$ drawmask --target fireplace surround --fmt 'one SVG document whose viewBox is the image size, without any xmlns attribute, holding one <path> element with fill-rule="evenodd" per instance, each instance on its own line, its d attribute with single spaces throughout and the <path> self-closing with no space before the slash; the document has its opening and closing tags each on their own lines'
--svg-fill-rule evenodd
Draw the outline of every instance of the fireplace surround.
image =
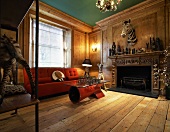
<svg viewBox="0 0 170 132">
<path fill-rule="evenodd" d="M 112 61 L 112 87 L 116 88 L 121 87 L 127 87 L 137 89 L 142 89 L 150 91 L 153 94 L 159 94 L 160 85 L 158 79 L 155 79 L 154 74 L 155 63 L 159 68 L 159 66 L 161 51 L 156 51 L 158 52 L 154 52 L 135 54 L 128 54 L 109 56 L 109 57 Z"/>
</svg>

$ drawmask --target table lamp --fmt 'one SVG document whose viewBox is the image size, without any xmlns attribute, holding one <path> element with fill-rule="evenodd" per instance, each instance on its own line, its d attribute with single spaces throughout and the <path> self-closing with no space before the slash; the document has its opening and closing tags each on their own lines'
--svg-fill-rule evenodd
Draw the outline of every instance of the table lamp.
<svg viewBox="0 0 170 132">
<path fill-rule="evenodd" d="M 91 63 L 90 59 L 85 59 L 82 64 L 82 66 L 85 66 L 85 72 L 84 76 L 86 77 L 90 77 L 89 71 L 89 67 L 92 67 L 92 63 Z"/>
</svg>

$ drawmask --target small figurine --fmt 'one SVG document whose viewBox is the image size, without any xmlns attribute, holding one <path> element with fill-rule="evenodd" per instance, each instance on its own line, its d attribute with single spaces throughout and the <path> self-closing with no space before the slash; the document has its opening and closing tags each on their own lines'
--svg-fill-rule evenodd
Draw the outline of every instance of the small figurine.
<svg viewBox="0 0 170 132">
<path fill-rule="evenodd" d="M 112 56 L 112 49 L 110 47 L 109 52 L 109 56 Z"/>
<path fill-rule="evenodd" d="M 150 36 L 150 43 L 149 41 L 150 46 L 149 44 L 150 47 L 149 48 L 152 52 L 152 41 Z"/>
<path fill-rule="evenodd" d="M 97 65 L 99 69 L 98 78 L 98 79 L 103 80 L 104 80 L 103 69 L 103 64 L 99 64 L 99 62 Z M 106 91 L 107 91 L 106 88 L 105 83 L 101 88 L 105 90 Z"/>
<path fill-rule="evenodd" d="M 103 68 L 103 64 L 99 64 L 99 62 L 97 65 L 99 69 L 98 79 L 104 80 L 103 71 L 102 72 Z"/>
<path fill-rule="evenodd" d="M 134 47 L 132 50 L 132 54 L 135 54 L 135 50 L 136 51 Z"/>
<path fill-rule="evenodd" d="M 129 52 L 129 49 L 127 47 L 126 49 L 126 54 L 130 53 Z"/>
<path fill-rule="evenodd" d="M 115 42 L 113 42 L 112 49 L 112 56 L 116 54 L 116 46 Z"/>
<path fill-rule="evenodd" d="M 156 50 L 158 51 L 162 51 L 163 49 L 163 47 L 162 46 L 159 38 L 156 38 L 155 47 L 156 45 Z"/>
<path fill-rule="evenodd" d="M 120 54 L 121 52 L 121 48 L 119 44 L 117 48 L 117 53 Z"/>
<path fill-rule="evenodd" d="M 155 51 L 156 50 L 156 46 L 154 37 L 153 36 L 152 46 L 152 50 Z"/>
<path fill-rule="evenodd" d="M 149 50 L 149 43 L 146 43 L 146 48 L 148 52 Z"/>
</svg>

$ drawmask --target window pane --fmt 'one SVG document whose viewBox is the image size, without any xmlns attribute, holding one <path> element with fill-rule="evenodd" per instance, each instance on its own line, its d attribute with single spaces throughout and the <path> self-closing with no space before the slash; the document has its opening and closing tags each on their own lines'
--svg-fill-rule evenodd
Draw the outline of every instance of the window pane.
<svg viewBox="0 0 170 132">
<path fill-rule="evenodd" d="M 71 67 L 71 30 L 65 30 L 40 22 L 39 25 L 39 56 L 38 54 L 39 60 L 39 67 Z M 29 59 L 29 63 L 31 67 L 36 65 L 35 64 L 35 30 L 36 27 L 35 20 L 32 20 L 30 24 L 30 27 L 32 27 L 30 30 L 30 36 Z"/>
<path fill-rule="evenodd" d="M 49 63 L 50 61 L 50 53 L 49 55 L 50 51 L 50 47 L 47 47 L 39 46 L 39 61 L 40 63 L 44 62 Z"/>
<path fill-rule="evenodd" d="M 47 34 L 47 32 L 43 30 L 39 30 L 39 45 L 48 45 L 49 41 L 49 34 Z"/>
<path fill-rule="evenodd" d="M 63 67 L 64 62 L 63 59 L 63 39 L 63 30 L 43 23 L 39 23 L 39 67 Z M 35 30 L 35 20 L 34 22 L 34 32 Z"/>
</svg>

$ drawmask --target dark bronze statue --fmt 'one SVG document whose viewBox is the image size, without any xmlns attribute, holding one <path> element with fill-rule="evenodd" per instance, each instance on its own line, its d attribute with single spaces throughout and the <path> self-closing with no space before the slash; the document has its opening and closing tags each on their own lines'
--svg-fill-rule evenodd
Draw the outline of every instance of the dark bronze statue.
<svg viewBox="0 0 170 132">
<path fill-rule="evenodd" d="M 19 47 L 19 44 L 11 38 L 10 38 L 5 35 L 4 34 L 1 38 L 0 36 L 0 67 L 4 69 L 4 71 L 2 79 L 0 83 L 0 104 L 2 104 L 4 95 L 3 90 L 6 85 L 7 81 L 7 78 L 10 76 L 11 70 L 14 78 L 14 83 L 15 85 L 17 81 L 15 79 L 16 73 L 16 69 L 15 67 L 17 62 L 21 64 L 25 69 L 29 78 L 31 86 L 32 92 L 32 97 L 35 97 L 35 84 L 32 78 L 32 74 L 30 70 L 30 68 L 28 64 L 24 58 L 23 57 L 21 53 L 21 51 Z"/>
</svg>

